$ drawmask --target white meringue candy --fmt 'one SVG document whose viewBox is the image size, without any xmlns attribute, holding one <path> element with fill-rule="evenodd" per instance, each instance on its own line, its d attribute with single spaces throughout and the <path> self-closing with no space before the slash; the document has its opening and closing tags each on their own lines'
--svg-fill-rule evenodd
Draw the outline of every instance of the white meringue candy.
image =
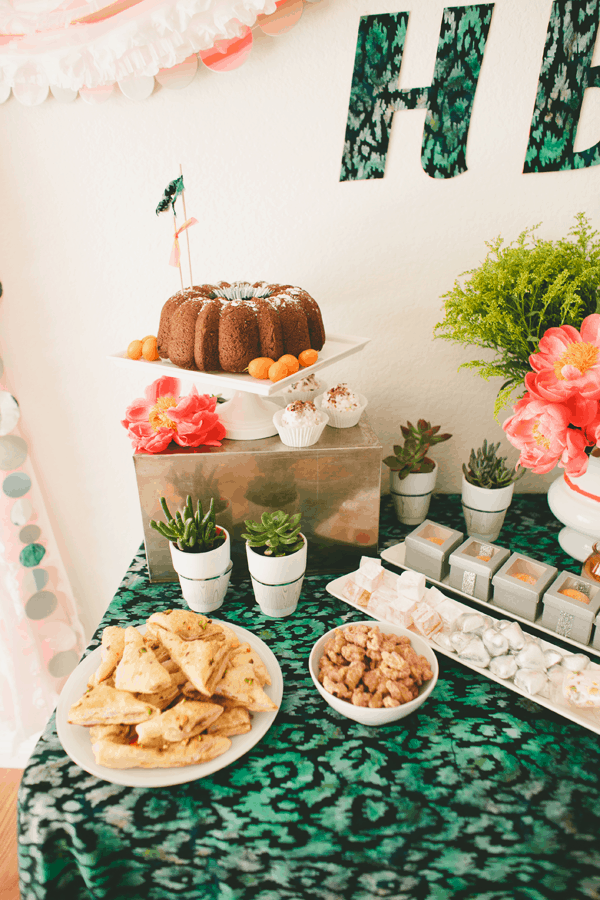
<svg viewBox="0 0 600 900">
<path fill-rule="evenodd" d="M 498 656 L 492 657 L 489 666 L 491 672 L 498 677 L 505 679 L 509 679 L 514 676 L 518 669 L 516 662 L 514 657 L 509 655 Z"/>
<path fill-rule="evenodd" d="M 544 653 L 537 643 L 529 642 L 515 657 L 517 665 L 521 668 L 528 669 L 533 669 L 545 672 L 547 666 Z"/>
<path fill-rule="evenodd" d="M 397 589 L 398 595 L 403 596 L 416 602 L 420 602 L 424 599 L 426 591 L 426 579 L 424 574 L 409 570 L 402 573 L 399 577 L 397 583 Z"/>
<path fill-rule="evenodd" d="M 544 672 L 538 669 L 525 667 L 518 670 L 514 677 L 514 684 L 521 689 L 532 695 L 539 693 L 546 685 L 548 680 Z"/>
<path fill-rule="evenodd" d="M 472 637 L 464 649 L 459 652 L 459 657 L 464 660 L 468 661 L 481 668 L 487 668 L 490 663 L 490 657 L 480 637 Z"/>
<path fill-rule="evenodd" d="M 445 595 L 434 586 L 426 589 L 423 599 L 432 607 L 437 610 L 439 606 L 448 601 Z"/>
<path fill-rule="evenodd" d="M 357 585 L 371 593 L 382 583 L 384 572 L 382 565 L 381 560 L 370 557 L 362 557 L 360 563 L 360 567 L 353 575 L 353 579 Z"/>
<path fill-rule="evenodd" d="M 435 609 L 445 626 L 451 629 L 454 627 L 456 621 L 462 614 L 462 605 L 449 598 L 444 598 L 443 602 L 436 606 Z"/>
<path fill-rule="evenodd" d="M 503 634 L 492 627 L 488 627 L 483 632 L 481 637 L 484 645 L 490 656 L 494 657 L 503 656 L 507 654 L 509 647 L 508 639 Z"/>
<path fill-rule="evenodd" d="M 566 654 L 563 658 L 562 664 L 569 672 L 580 672 L 588 667 L 590 660 L 586 655 L 577 653 L 579 654 Z"/>
<path fill-rule="evenodd" d="M 501 630 L 508 640 L 510 649 L 518 651 L 522 649 L 525 645 L 525 637 L 520 625 L 516 622 L 501 622 L 500 625 Z"/>
</svg>

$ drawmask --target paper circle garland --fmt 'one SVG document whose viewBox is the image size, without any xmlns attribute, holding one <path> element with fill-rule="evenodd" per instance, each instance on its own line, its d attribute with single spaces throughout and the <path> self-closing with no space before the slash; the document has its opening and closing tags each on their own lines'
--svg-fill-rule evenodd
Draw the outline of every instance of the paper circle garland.
<svg viewBox="0 0 600 900">
<path fill-rule="evenodd" d="M 205 66 L 216 72 L 225 72 L 232 71 L 244 63 L 252 49 L 253 39 L 252 30 L 248 27 L 244 27 L 241 36 L 227 40 L 217 41 L 211 49 L 199 51 L 199 56 Z"/>
<path fill-rule="evenodd" d="M 283 4 L 278 4 L 278 9 L 272 14 L 258 17 L 258 22 L 259 26 L 264 33 L 274 37 L 285 33 L 293 28 L 301 18 L 303 10 L 303 0 L 289 0 L 291 1 Z"/>
<path fill-rule="evenodd" d="M 36 106 L 42 104 L 46 99 L 48 95 L 49 89 L 48 85 L 42 85 L 34 83 L 26 83 L 20 82 L 15 84 L 12 90 L 17 100 L 24 105 L 29 106 Z"/>
<path fill-rule="evenodd" d="M 25 495 L 31 489 L 31 480 L 27 473 L 19 472 L 6 477 L 2 484 L 2 489 L 5 495 L 11 498 L 19 498 Z"/>
<path fill-rule="evenodd" d="M 38 543 L 31 543 L 22 549 L 19 555 L 19 560 L 24 567 L 32 568 L 38 565 L 44 557 L 46 551 L 44 546 Z"/>
<path fill-rule="evenodd" d="M 57 596 L 52 591 L 40 591 L 30 597 L 25 606 L 25 611 L 28 618 L 32 620 L 41 620 L 46 618 L 54 612 L 58 604 Z"/>
<path fill-rule="evenodd" d="M 118 84 L 123 94 L 129 99 L 133 101 L 141 101 L 147 99 L 153 92 L 155 85 L 154 77 L 150 76 L 139 75 L 120 80 Z"/>
<path fill-rule="evenodd" d="M 35 568 L 31 569 L 27 569 L 23 574 L 22 586 L 24 598 L 28 598 L 33 594 L 43 590 L 49 582 L 49 575 L 48 571 L 42 568 Z"/>
<path fill-rule="evenodd" d="M 66 623 L 57 621 L 44 623 L 43 630 L 43 639 L 48 642 L 50 647 L 55 653 L 67 651 L 73 649 L 77 642 L 77 636 L 73 629 Z"/>
<path fill-rule="evenodd" d="M 76 666 L 79 660 L 79 654 L 73 650 L 56 653 L 50 660 L 48 664 L 48 670 L 51 675 L 56 678 L 61 678 L 70 674 Z"/>
<path fill-rule="evenodd" d="M 12 435 L 8 435 L 0 438 L 0 470 L 8 471 L 19 468 L 25 461 L 27 457 L 27 445 L 23 438 Z"/>
<path fill-rule="evenodd" d="M 83 100 L 89 104 L 96 105 L 105 102 L 110 96 L 113 93 L 114 85 L 111 84 L 91 89 L 89 88 L 81 88 L 79 92 Z"/>
<path fill-rule="evenodd" d="M 21 529 L 19 533 L 19 540 L 23 543 L 28 544 L 33 542 L 37 540 L 41 535 L 41 530 L 39 526 L 35 525 L 30 525 Z"/>
<path fill-rule="evenodd" d="M 78 95 L 78 91 L 62 88 L 55 86 L 51 86 L 50 89 L 52 94 L 57 101 L 63 103 L 68 103 L 74 101 Z"/>
<path fill-rule="evenodd" d="M 9 392 L 0 390 L 0 436 L 8 435 L 14 429 L 18 422 L 20 417 L 20 410 L 18 402 Z"/>
<path fill-rule="evenodd" d="M 198 61 L 197 57 L 194 53 L 181 63 L 170 68 L 164 68 L 159 70 L 155 77 L 156 81 L 162 86 L 168 89 L 182 89 L 188 86 L 193 80 L 196 74 L 198 67 Z"/>
<path fill-rule="evenodd" d="M 11 509 L 10 517 L 12 524 L 18 527 L 24 526 L 30 519 L 33 513 L 33 507 L 31 501 L 27 498 L 23 498 L 16 501 L 13 505 Z"/>
</svg>

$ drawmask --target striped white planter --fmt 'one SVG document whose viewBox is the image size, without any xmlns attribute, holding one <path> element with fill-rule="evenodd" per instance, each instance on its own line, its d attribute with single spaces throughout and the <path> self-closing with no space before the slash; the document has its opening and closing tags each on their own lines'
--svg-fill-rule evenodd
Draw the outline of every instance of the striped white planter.
<svg viewBox="0 0 600 900">
<path fill-rule="evenodd" d="M 268 616 L 277 618 L 289 616 L 296 610 L 302 587 L 306 567 L 307 553 L 307 542 L 305 536 L 301 534 L 305 545 L 293 555 L 281 557 L 268 557 L 256 552 L 246 544 L 247 560 L 256 599 L 263 613 Z"/>
</svg>

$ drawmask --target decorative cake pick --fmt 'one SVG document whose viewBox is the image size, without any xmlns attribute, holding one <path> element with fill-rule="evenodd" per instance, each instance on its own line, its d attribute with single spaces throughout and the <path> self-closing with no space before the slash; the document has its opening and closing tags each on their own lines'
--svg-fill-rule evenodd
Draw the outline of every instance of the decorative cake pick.
<svg viewBox="0 0 600 900">
<path fill-rule="evenodd" d="M 181 255 L 179 241 L 179 236 L 182 232 L 187 230 L 190 226 L 197 223 L 197 219 L 193 217 L 186 219 L 179 229 L 177 227 L 177 217 L 175 209 L 175 202 L 179 196 L 181 196 L 184 210 L 184 217 L 186 217 L 183 176 L 180 164 L 180 177 L 170 182 L 165 190 L 156 210 L 157 215 L 168 210 L 170 206 L 173 212 L 174 222 L 174 239 L 169 264 L 178 267 L 180 275 L 181 287 L 184 288 L 180 259 Z M 188 256 L 190 272 L 190 287 L 192 284 L 191 255 L 190 256 L 189 236 L 187 236 Z"/>
</svg>

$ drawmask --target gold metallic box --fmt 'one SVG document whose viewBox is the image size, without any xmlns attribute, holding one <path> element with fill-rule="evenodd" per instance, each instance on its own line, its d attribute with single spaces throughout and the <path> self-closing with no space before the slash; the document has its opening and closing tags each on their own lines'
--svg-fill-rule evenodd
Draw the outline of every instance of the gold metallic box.
<svg viewBox="0 0 600 900">
<path fill-rule="evenodd" d="M 302 512 L 302 530 L 308 541 L 307 574 L 349 572 L 356 568 L 362 555 L 377 555 L 378 545 L 382 447 L 364 414 L 356 427 L 342 429 L 327 426 L 316 445 L 300 449 L 286 447 L 277 436 L 253 441 L 224 440 L 221 447 L 184 449 L 173 444 L 161 454 L 134 453 L 134 462 L 141 506 L 146 551 L 151 582 L 176 581 L 167 541 L 148 525 L 151 519 L 164 519 L 159 497 L 165 496 L 172 513 L 183 505 L 188 494 L 206 504 L 214 495 L 217 505 L 217 522 L 230 532 L 232 545 L 233 578 L 237 580 L 248 575 L 244 540 L 241 536 L 246 519 L 258 520 L 263 512 L 281 509 L 289 513 Z"/>
</svg>

